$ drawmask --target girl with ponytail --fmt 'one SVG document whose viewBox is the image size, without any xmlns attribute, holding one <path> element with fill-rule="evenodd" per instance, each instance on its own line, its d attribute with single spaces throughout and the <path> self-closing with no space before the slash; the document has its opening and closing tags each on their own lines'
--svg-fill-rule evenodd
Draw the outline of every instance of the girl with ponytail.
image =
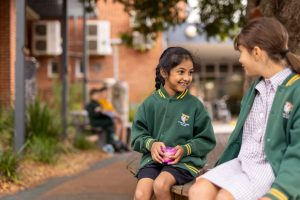
<svg viewBox="0 0 300 200">
<path fill-rule="evenodd" d="M 299 188 L 300 182 L 300 93 L 300 59 L 288 49 L 288 34 L 284 26 L 274 18 L 263 17 L 254 20 L 244 27 L 234 41 L 234 48 L 241 52 L 239 61 L 248 76 L 259 76 L 259 78 L 252 86 L 243 98 L 239 117 L 236 127 L 231 135 L 226 148 L 216 164 L 216 167 L 197 179 L 195 183 L 189 190 L 189 200 L 206 199 L 214 199 L 265 200 L 278 199 L 295 200 L 300 198 L 300 192 Z"/>
<path fill-rule="evenodd" d="M 192 56 L 186 49 L 179 47 L 170 47 L 163 52 L 156 68 L 156 72 L 155 85 L 156 91 L 145 100 L 141 105 L 138 110 L 133 123 L 131 135 L 132 140 L 131 143 L 133 150 L 137 151 L 143 154 L 139 171 L 137 175 L 138 181 L 134 199 L 150 200 L 153 192 L 157 200 L 170 200 L 171 196 L 170 189 L 173 184 L 184 184 L 194 179 L 198 172 L 205 164 L 206 156 L 215 146 L 215 139 L 211 123 L 209 116 L 201 102 L 195 97 L 190 94 L 188 88 L 192 81 L 192 76 L 194 69 L 194 65 Z"/>
</svg>

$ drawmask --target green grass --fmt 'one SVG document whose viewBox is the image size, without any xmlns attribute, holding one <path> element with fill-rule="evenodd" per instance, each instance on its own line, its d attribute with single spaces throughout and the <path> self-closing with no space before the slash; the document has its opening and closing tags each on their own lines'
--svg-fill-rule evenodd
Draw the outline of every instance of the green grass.
<svg viewBox="0 0 300 200">
<path fill-rule="evenodd" d="M 8 151 L 2 152 L 0 154 L 0 174 L 8 179 L 13 181 L 16 179 L 17 175 L 17 170 L 19 166 L 19 160 L 20 162 L 19 155 L 18 155 L 11 150 L 6 150 Z"/>
<path fill-rule="evenodd" d="M 28 147 L 28 153 L 29 157 L 36 161 L 48 164 L 53 164 L 57 161 L 58 155 L 60 151 L 60 145 L 57 140 L 47 137 L 40 137 L 34 136 L 30 141 Z"/>
<path fill-rule="evenodd" d="M 94 148 L 95 146 L 92 142 L 88 141 L 84 135 L 79 134 L 75 136 L 73 145 L 74 145 L 75 148 L 82 150 L 88 150 Z"/>
<path fill-rule="evenodd" d="M 27 138 L 30 139 L 36 136 L 40 137 L 58 138 L 61 131 L 61 128 L 59 120 L 59 116 L 57 116 L 50 110 L 48 106 L 40 101 L 37 100 L 28 106 L 27 111 L 26 122 L 26 126 Z"/>
</svg>

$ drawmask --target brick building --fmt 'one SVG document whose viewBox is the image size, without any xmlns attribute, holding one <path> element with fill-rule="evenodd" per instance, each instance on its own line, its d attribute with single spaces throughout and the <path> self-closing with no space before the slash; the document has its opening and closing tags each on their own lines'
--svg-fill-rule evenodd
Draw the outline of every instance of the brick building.
<svg viewBox="0 0 300 200">
<path fill-rule="evenodd" d="M 16 46 L 16 29 L 15 24 L 16 20 L 15 13 L 15 5 L 14 1 L 1 0 L 0 3 L 0 102 L 9 102 L 14 99 L 14 70 L 16 51 L 15 52 Z"/>
<path fill-rule="evenodd" d="M 129 87 L 129 99 L 131 103 L 137 103 L 143 100 L 154 88 L 154 77 L 156 64 L 162 49 L 162 37 L 160 36 L 156 42 L 154 48 L 144 53 L 139 52 L 123 45 L 118 45 L 119 80 L 127 82 Z M 15 1 L 0 0 L 0 95 L 1 101 L 12 101 L 14 94 L 14 76 L 15 62 L 16 34 L 15 36 L 16 24 Z M 61 70 L 61 58 L 60 54 L 55 55 L 51 54 L 46 54 L 38 55 L 33 52 L 33 34 L 32 24 L 37 21 L 46 20 L 51 21 L 60 19 L 56 17 L 43 16 L 31 5 L 38 1 L 30 0 L 26 7 L 26 39 L 25 43 L 28 54 L 36 58 L 38 64 L 37 73 L 37 84 L 39 93 L 47 97 L 50 93 L 53 83 L 56 82 Z M 68 53 L 69 57 L 68 74 L 69 83 L 82 82 L 82 71 L 81 66 L 83 51 L 83 21 L 81 16 L 74 16 L 70 15 L 69 20 L 68 42 L 69 40 Z M 90 18 L 89 21 L 93 21 L 104 20 L 110 22 L 110 39 L 112 40 L 120 38 L 120 32 L 130 29 L 130 21 L 129 17 L 124 11 L 122 5 L 111 1 L 98 1 L 97 5 L 98 15 Z M 89 87 L 100 87 L 103 83 L 104 79 L 114 77 L 113 64 L 113 52 L 107 55 L 89 55 L 89 78 Z"/>
</svg>

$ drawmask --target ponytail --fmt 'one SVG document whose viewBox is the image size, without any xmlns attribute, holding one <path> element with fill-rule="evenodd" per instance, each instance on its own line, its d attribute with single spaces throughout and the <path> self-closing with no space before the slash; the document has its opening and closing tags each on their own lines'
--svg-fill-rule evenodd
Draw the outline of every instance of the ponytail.
<svg viewBox="0 0 300 200">
<path fill-rule="evenodd" d="M 159 64 L 156 68 L 156 73 L 155 84 L 155 88 L 156 90 L 160 89 L 161 84 L 165 85 L 164 84 L 164 80 L 162 76 L 161 75 L 160 71 L 160 67 Z"/>
<path fill-rule="evenodd" d="M 300 74 L 300 57 L 293 53 L 289 51 L 288 51 L 285 56 L 288 63 L 294 71 Z"/>
</svg>

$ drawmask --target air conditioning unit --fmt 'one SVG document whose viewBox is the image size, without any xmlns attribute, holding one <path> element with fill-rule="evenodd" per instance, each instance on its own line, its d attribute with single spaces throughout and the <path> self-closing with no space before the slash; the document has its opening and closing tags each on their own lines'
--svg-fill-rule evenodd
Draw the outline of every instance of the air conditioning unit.
<svg viewBox="0 0 300 200">
<path fill-rule="evenodd" d="M 89 49 L 89 54 L 92 55 L 111 55 L 112 53 L 111 41 L 110 34 L 110 23 L 109 21 L 99 20 L 92 20 L 94 21 L 89 21 L 87 22 L 88 28 L 88 35 L 87 37 Z"/>
<path fill-rule="evenodd" d="M 37 56 L 44 55 L 59 55 L 62 53 L 61 40 L 61 25 L 59 21 L 37 21 L 33 23 L 32 28 L 32 35 L 33 33 L 32 42 L 32 53 Z"/>
</svg>

